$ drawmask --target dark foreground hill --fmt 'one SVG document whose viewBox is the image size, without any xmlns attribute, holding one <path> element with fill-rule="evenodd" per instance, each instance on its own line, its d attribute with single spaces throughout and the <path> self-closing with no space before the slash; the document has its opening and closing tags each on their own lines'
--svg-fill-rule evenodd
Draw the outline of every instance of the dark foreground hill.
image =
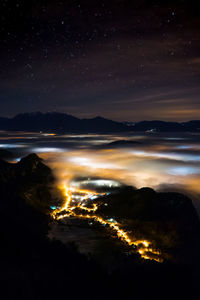
<svg viewBox="0 0 200 300">
<path fill-rule="evenodd" d="M 162 253 L 162 257 L 167 260 L 171 260 L 176 262 L 183 262 L 186 264 L 195 264 L 199 257 L 200 245 L 200 223 L 199 218 L 191 200 L 187 197 L 178 193 L 158 193 L 150 188 L 135 189 L 131 187 L 124 187 L 120 189 L 118 193 L 111 194 L 103 198 L 103 203 L 107 203 L 107 206 L 101 205 L 97 211 L 101 215 L 108 216 L 117 220 L 122 224 L 125 231 L 130 232 L 130 236 L 150 240 L 155 247 L 160 249 Z"/>
<path fill-rule="evenodd" d="M 131 131 L 138 132 L 142 132 L 146 131 L 151 132 L 200 132 L 200 120 L 196 120 L 187 122 L 180 123 L 176 122 L 152 121 L 144 121 L 135 123 L 125 122 L 118 122 L 107 119 L 101 117 L 97 117 L 89 119 L 80 119 L 70 115 L 62 113 L 52 112 L 46 113 L 36 112 L 31 113 L 26 113 L 20 114 L 12 118 L 0 118 L 0 130 L 16 131 L 33 131 L 37 132 L 42 131 L 48 132 L 67 133 L 101 133 L 124 132 Z"/>
<path fill-rule="evenodd" d="M 17 164 L 10 164 L 0 159 L 0 191 L 1 195 L 0 212 L 0 232 L 1 236 L 0 259 L 1 268 L 0 273 L 1 291 L 2 299 L 64 299 L 72 298 L 77 299 L 183 299 L 199 299 L 194 295 L 198 295 L 198 288 L 199 260 L 195 261 L 195 266 L 185 263 L 165 261 L 161 263 L 142 260 L 137 254 L 127 255 L 123 253 L 115 259 L 122 261 L 121 266 L 109 273 L 96 263 L 92 257 L 89 258 L 79 253 L 75 245 L 71 244 L 65 246 L 57 241 L 51 241 L 47 238 L 49 218 L 48 213 L 48 208 L 55 200 L 50 192 L 50 188 L 54 181 L 51 170 L 45 165 L 37 155 L 33 154 L 24 158 Z M 101 210 L 101 214 L 110 215 L 114 214 L 121 219 L 138 220 L 146 222 L 155 222 L 156 226 L 174 219 L 181 226 L 180 234 L 183 234 L 182 240 L 184 240 L 183 228 L 192 235 L 191 240 L 187 234 L 187 243 L 193 243 L 194 254 L 198 250 L 195 237 L 199 230 L 199 220 L 190 200 L 179 194 L 158 194 L 150 189 L 135 190 L 130 188 L 126 188 L 118 193 L 107 197 L 108 206 Z"/>
</svg>

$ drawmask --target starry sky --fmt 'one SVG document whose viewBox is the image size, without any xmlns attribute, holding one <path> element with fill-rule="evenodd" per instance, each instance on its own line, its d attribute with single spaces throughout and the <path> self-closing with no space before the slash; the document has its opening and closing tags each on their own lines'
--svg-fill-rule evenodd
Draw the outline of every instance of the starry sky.
<svg viewBox="0 0 200 300">
<path fill-rule="evenodd" d="M 112 0 L 107 1 L 93 0 L 70 0 L 66 1 L 44 0 L 15 0 L 0 0 L 0 36 L 1 40 L 0 55 L 0 115 L 10 117 L 22 112 L 40 111 L 45 112 L 50 111 L 65 112 L 81 118 L 90 118 L 98 115 L 120 121 L 135 121 L 156 119 L 174 121 L 183 121 L 193 119 L 200 119 L 200 14 L 196 2 L 192 0 L 188 1 Z"/>
</svg>

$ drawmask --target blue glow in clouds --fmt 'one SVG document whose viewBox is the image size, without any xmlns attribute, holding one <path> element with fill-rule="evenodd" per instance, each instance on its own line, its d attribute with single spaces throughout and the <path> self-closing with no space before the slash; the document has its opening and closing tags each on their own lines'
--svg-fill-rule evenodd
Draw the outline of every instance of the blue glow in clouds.
<svg viewBox="0 0 200 300">
<path fill-rule="evenodd" d="M 57 206 L 51 206 L 49 207 L 53 210 L 57 209 Z"/>
<path fill-rule="evenodd" d="M 23 148 L 27 146 L 20 144 L 0 144 L 0 148 L 10 149 L 19 148 Z"/>
<path fill-rule="evenodd" d="M 33 148 L 32 151 L 36 153 L 50 153 L 52 152 L 55 153 L 53 152 L 57 153 L 67 151 L 65 148 L 65 150 L 60 148 L 46 147 L 36 147 L 38 148 Z"/>
<path fill-rule="evenodd" d="M 179 167 L 174 167 L 168 168 L 167 173 L 171 175 L 175 175 L 184 176 L 195 174 L 200 174 L 200 168 L 196 167 L 194 167 L 188 166 L 190 167 L 185 166 L 181 166 Z"/>
<path fill-rule="evenodd" d="M 175 147 L 177 148 L 175 149 L 190 149 L 194 147 L 195 146 L 189 145 L 180 145 Z"/>
</svg>

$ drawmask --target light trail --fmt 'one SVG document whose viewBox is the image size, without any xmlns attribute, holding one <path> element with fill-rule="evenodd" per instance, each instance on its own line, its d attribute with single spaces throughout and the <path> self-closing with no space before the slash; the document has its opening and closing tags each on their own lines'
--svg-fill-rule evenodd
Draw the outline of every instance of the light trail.
<svg viewBox="0 0 200 300">
<path fill-rule="evenodd" d="M 90 199 L 91 195 L 104 195 L 102 194 L 98 194 L 94 192 L 86 190 L 87 191 L 68 187 L 65 182 L 61 188 L 66 200 L 61 208 L 53 211 L 51 215 L 54 219 L 59 220 L 70 217 L 70 216 L 78 218 L 88 219 L 92 219 L 97 222 L 105 226 L 108 226 L 111 230 L 115 232 L 118 238 L 128 245 L 133 247 L 139 253 L 143 259 L 153 260 L 158 262 L 162 262 L 163 260 L 161 256 L 161 252 L 151 247 L 151 243 L 147 240 L 135 240 L 130 237 L 126 231 L 120 228 L 120 224 L 115 221 L 111 219 L 107 220 L 95 214 L 89 214 L 98 211 L 98 205 L 94 202 L 91 208 L 83 205 L 83 201 Z M 72 193 L 83 194 L 82 199 L 80 204 L 80 202 L 74 205 L 71 205 L 73 196 Z M 76 210 L 81 211 L 89 213 L 87 214 L 81 213 L 77 213 Z"/>
</svg>

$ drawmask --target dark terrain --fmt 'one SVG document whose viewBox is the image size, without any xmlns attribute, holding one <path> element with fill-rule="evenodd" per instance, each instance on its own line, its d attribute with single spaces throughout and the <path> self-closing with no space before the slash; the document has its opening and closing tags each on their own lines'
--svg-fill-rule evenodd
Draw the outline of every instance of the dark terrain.
<svg viewBox="0 0 200 300">
<path fill-rule="evenodd" d="M 110 274 L 91 257 L 80 254 L 73 243 L 65 246 L 59 241 L 50 241 L 47 237 L 49 220 L 49 206 L 58 201 L 53 190 L 54 178 L 51 171 L 36 154 L 31 154 L 24 158 L 18 164 L 11 164 L 2 159 L 0 161 L 0 180 L 1 202 L 0 210 L 1 216 L 1 246 L 0 250 L 1 270 L 0 276 L 2 285 L 1 294 L 5 295 L 2 299 L 69 299 L 130 299 L 130 294 L 132 299 L 199 299 L 198 281 L 199 267 L 199 239 L 200 225 L 198 217 L 190 199 L 180 194 L 170 193 L 157 193 L 151 189 L 146 188 L 138 190 L 130 187 L 125 187 L 114 194 L 100 200 L 108 202 L 108 207 L 100 206 L 99 214 L 112 216 L 121 221 L 128 220 L 129 229 L 136 226 L 138 234 L 150 236 L 166 255 L 164 262 L 160 263 L 149 261 L 145 261 L 137 254 L 126 255 L 122 253 L 115 258 L 121 261 L 121 266 Z"/>
<path fill-rule="evenodd" d="M 123 132 L 133 131 L 136 132 L 152 131 L 163 132 L 200 132 L 200 120 L 194 120 L 180 123 L 176 122 L 166 122 L 158 120 L 137 122 L 138 123 L 128 122 L 118 122 L 103 118 L 99 116 L 94 118 L 88 119 L 80 119 L 70 115 L 62 113 L 52 112 L 46 113 L 36 112 L 31 113 L 25 113 L 17 115 L 12 118 L 0 117 L 0 130 L 23 131 L 33 131 L 37 132 L 42 131 L 48 132 L 67 133 L 74 133 L 72 132 L 81 133 L 100 133 Z"/>
</svg>

